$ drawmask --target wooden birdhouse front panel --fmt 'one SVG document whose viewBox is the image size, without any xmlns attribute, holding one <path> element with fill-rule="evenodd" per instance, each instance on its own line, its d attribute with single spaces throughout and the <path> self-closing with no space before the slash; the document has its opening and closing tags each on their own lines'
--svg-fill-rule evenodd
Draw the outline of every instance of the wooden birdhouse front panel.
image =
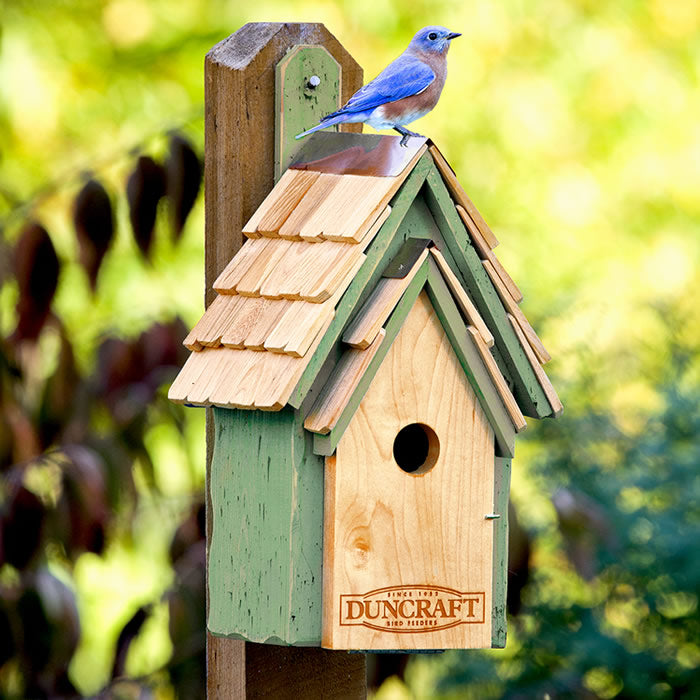
<svg viewBox="0 0 700 700">
<path fill-rule="evenodd" d="M 425 291 L 416 301 L 338 445 L 335 455 L 326 459 L 324 522 L 323 609 L 323 647 L 338 649 L 430 649 L 491 647 L 492 574 L 494 521 L 484 517 L 494 509 L 494 433 Z"/>
</svg>

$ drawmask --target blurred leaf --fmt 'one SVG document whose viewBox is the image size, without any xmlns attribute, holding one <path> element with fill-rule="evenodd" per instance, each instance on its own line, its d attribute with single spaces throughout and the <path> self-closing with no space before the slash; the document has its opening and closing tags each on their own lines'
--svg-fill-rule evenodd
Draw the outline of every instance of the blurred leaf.
<svg viewBox="0 0 700 700">
<path fill-rule="evenodd" d="M 111 512 L 116 513 L 128 513 L 133 506 L 137 496 L 132 469 L 134 458 L 124 444 L 119 435 L 115 433 L 104 437 L 89 436 L 85 444 L 99 454 L 103 462 L 106 486 L 106 496 Z"/>
<path fill-rule="evenodd" d="M 561 488 L 554 493 L 552 501 L 556 511 L 561 532 L 564 538 L 567 553 L 579 574 L 586 580 L 591 580 L 599 570 L 597 555 L 602 543 L 609 549 L 615 547 L 616 539 L 609 517 L 603 507 L 593 499 L 577 490 Z"/>
<path fill-rule="evenodd" d="M 11 592 L 5 586 L 0 586 L 0 668 L 11 658 L 15 655 L 16 647 L 13 639 L 10 605 Z"/>
<path fill-rule="evenodd" d="M 119 634 L 116 644 L 113 666 L 111 675 L 113 679 L 119 678 L 125 674 L 125 669 L 128 652 L 132 641 L 136 638 L 147 619 L 149 610 L 149 606 L 141 606 L 136 611 L 122 629 Z"/>
<path fill-rule="evenodd" d="M 205 698 L 206 669 L 204 652 L 206 643 L 206 592 L 204 572 L 206 568 L 206 545 L 204 540 L 199 540 L 188 547 L 178 559 L 174 567 L 176 576 L 175 582 L 166 595 L 169 612 L 169 629 L 174 651 L 173 655 L 167 667 L 173 682 L 183 697 L 194 698 Z"/>
<path fill-rule="evenodd" d="M 96 289 L 98 272 L 104 257 L 110 245 L 114 235 L 114 218 L 110 198 L 103 186 L 94 179 L 88 179 L 76 198 L 74 205 L 74 224 L 80 248 L 80 261 L 87 272 L 92 291 Z"/>
<path fill-rule="evenodd" d="M 16 612 L 28 634 L 22 635 L 17 644 L 20 652 L 20 662 L 26 684 L 25 697 L 56 697 L 68 692 L 69 696 L 74 696 L 75 692 L 67 678 L 66 670 L 77 646 L 81 633 L 78 612 L 73 592 L 45 568 L 41 568 L 26 579 L 16 607 Z"/>
<path fill-rule="evenodd" d="M 48 378 L 45 384 L 40 409 L 39 424 L 42 446 L 45 450 L 52 443 L 74 417 L 77 408 L 84 408 L 76 405 L 76 396 L 82 387 L 80 376 L 77 369 L 72 344 L 65 334 L 65 330 L 61 325 L 60 334 L 60 346 L 57 365 L 54 371 Z M 80 433 L 86 432 L 86 425 Z"/>
<path fill-rule="evenodd" d="M 19 287 L 19 298 L 17 304 L 18 323 L 14 335 L 14 340 L 33 340 L 37 338 L 49 314 L 51 303 L 58 284 L 59 262 L 52 242 L 46 230 L 36 222 L 32 222 L 23 229 L 15 248 L 15 274 Z"/>
<path fill-rule="evenodd" d="M 136 339 L 129 341 L 108 337 L 98 348 L 98 393 L 105 401 L 119 425 L 125 426 L 143 414 L 148 403 L 162 384 L 171 380 L 187 358 L 188 353 L 181 343 L 188 331 L 181 319 L 177 318 L 170 322 L 153 324 Z"/>
<path fill-rule="evenodd" d="M 202 168 L 199 158 L 190 143 L 180 135 L 174 134 L 170 140 L 170 151 L 166 162 L 167 184 L 166 188 L 170 206 L 172 228 L 175 239 L 179 239 L 188 216 L 197 198 L 201 184 Z"/>
<path fill-rule="evenodd" d="M 0 564 L 8 563 L 22 571 L 29 565 L 39 552 L 42 545 L 44 525 L 46 518 L 46 509 L 38 497 L 23 485 L 19 484 L 5 483 L 7 491 L 0 515 Z"/>
<path fill-rule="evenodd" d="M 2 407 L 2 420 L 8 428 L 11 441 L 10 461 L 16 463 L 33 459 L 41 453 L 40 439 L 36 423 L 14 399 L 14 397 L 10 396 L 5 398 Z"/>
<path fill-rule="evenodd" d="M 516 509 L 513 503 L 509 500 L 508 509 L 508 564 L 507 597 L 507 612 L 511 615 L 517 615 L 520 610 L 522 602 L 522 592 L 530 579 L 531 536 L 522 526 L 518 517 Z"/>
<path fill-rule="evenodd" d="M 140 156 L 134 169 L 127 181 L 126 189 L 129 206 L 129 214 L 132 228 L 136 242 L 143 255 L 148 259 L 153 240 L 153 234 L 156 218 L 158 202 L 165 195 L 166 177 L 164 168 L 148 156 Z"/>
<path fill-rule="evenodd" d="M 82 552 L 87 551 L 99 554 L 103 550 L 105 539 L 105 533 L 110 515 L 107 499 L 104 464 L 99 454 L 89 448 L 78 445 L 71 445 L 63 448 L 63 453 L 66 459 L 63 463 L 63 490 L 61 498 L 69 519 L 70 529 L 65 544 L 67 552 L 74 558 Z"/>
<path fill-rule="evenodd" d="M 205 540 L 205 505 L 203 501 L 199 501 L 192 506 L 187 516 L 181 523 L 176 530 L 171 542 L 170 549 L 170 559 L 174 564 L 189 551 L 190 547 Z"/>
<path fill-rule="evenodd" d="M 189 351 L 181 344 L 189 331 L 180 317 L 166 323 L 154 323 L 139 338 L 138 343 L 143 359 L 143 364 L 151 384 L 154 389 L 163 384 L 171 381 L 189 356 Z"/>
</svg>

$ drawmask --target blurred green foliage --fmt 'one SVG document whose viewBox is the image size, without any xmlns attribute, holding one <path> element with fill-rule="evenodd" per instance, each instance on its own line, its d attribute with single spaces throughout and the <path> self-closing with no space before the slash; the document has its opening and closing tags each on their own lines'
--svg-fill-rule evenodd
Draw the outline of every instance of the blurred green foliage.
<svg viewBox="0 0 700 700">
<path fill-rule="evenodd" d="M 414 126 L 437 142 L 502 243 L 496 252 L 526 294 L 523 308 L 555 359 L 548 367 L 567 409 L 559 422 L 532 425 L 514 464 L 513 500 L 531 541 L 530 576 L 505 651 L 452 653 L 410 662 L 405 681 L 394 680 L 378 692 L 381 697 L 625 697 L 690 697 L 700 693 L 698 631 L 698 434 L 700 313 L 694 297 L 700 278 L 700 8 L 699 0 L 628 0 L 602 4 L 585 0 L 416 0 L 361 0 L 330 2 L 268 0 L 255 8 L 218 0 L 11 1 L 4 3 L 0 50 L 0 337 L 8 338 L 15 329 L 18 286 L 12 275 L 11 250 L 27 220 L 38 219 L 50 234 L 61 268 L 52 309 L 62 325 L 45 328 L 33 349 L 22 351 L 23 375 L 11 385 L 13 401 L 40 426 L 44 386 L 61 365 L 62 338 L 70 339 L 77 374 L 88 384 L 100 377 L 99 350 L 108 338 L 134 345 L 155 322 L 194 324 L 202 308 L 203 214 L 200 197 L 177 244 L 167 233 L 167 213 L 161 206 L 149 262 L 140 253 L 129 226 L 124 184 L 138 154 L 166 157 L 169 130 L 178 129 L 202 153 L 203 56 L 212 45 L 248 21 L 322 21 L 334 33 L 372 77 L 403 49 L 415 29 L 438 22 L 464 34 L 451 48 L 448 81 L 438 108 Z M 109 522 L 104 550 L 67 556 L 59 548 L 47 549 L 36 589 L 60 591 L 55 581 L 75 592 L 82 633 L 67 676 L 82 694 L 94 693 L 109 681 L 118 634 L 141 606 L 152 606 L 125 659 L 127 675 L 156 678 L 156 694 L 166 698 L 179 684 L 176 663 L 162 676 L 172 654 L 187 679 L 187 656 L 169 640 L 168 619 L 186 629 L 187 609 L 158 602 L 184 584 L 173 572 L 173 534 L 202 496 L 204 460 L 202 411 L 164 409 L 161 390 L 141 425 L 138 454 L 129 461 L 136 497 Z M 117 233 L 100 271 L 95 295 L 81 266 L 71 216 L 86 171 L 92 173 L 112 195 Z M 115 435 L 114 416 L 97 391 L 90 433 L 101 439 Z M 2 667 L 0 689 L 22 688 L 17 668 Z M 25 486 L 41 495 L 51 471 Z M 18 573 L 0 569 L 0 584 L 12 587 Z M 15 453 L 17 464 L 33 456 L 30 448 Z"/>
<path fill-rule="evenodd" d="M 663 407 L 649 416 L 645 428 L 633 437 L 621 430 L 610 412 L 592 411 L 569 416 L 567 424 L 544 426 L 537 437 L 545 446 L 531 464 L 533 482 L 543 494 L 552 494 L 553 516 L 530 532 L 536 543 L 529 584 L 523 591 L 521 612 L 511 622 L 509 643 L 505 652 L 450 652 L 422 677 L 418 668 L 408 671 L 430 697 L 489 698 L 575 697 L 692 698 L 700 688 L 700 618 L 698 611 L 700 568 L 695 545 L 700 537 L 700 441 L 700 388 L 697 360 L 685 347 L 673 345 L 669 364 L 653 376 Z M 580 392 L 585 395 L 590 389 L 581 385 Z"/>
</svg>

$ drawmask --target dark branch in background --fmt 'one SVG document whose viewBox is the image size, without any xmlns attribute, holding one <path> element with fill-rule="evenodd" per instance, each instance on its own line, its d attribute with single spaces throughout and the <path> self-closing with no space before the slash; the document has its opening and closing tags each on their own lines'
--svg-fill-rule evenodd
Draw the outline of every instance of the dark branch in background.
<svg viewBox="0 0 700 700">
<path fill-rule="evenodd" d="M 175 126 L 165 129 L 161 129 L 149 135 L 130 147 L 122 148 L 106 156 L 79 167 L 73 167 L 67 172 L 45 184 L 37 190 L 27 199 L 21 199 L 5 188 L 0 188 L 0 194 L 12 207 L 0 221 L 0 232 L 9 229 L 16 220 L 28 218 L 33 210 L 49 197 L 57 193 L 73 186 L 85 177 L 85 172 L 100 172 L 138 154 L 149 151 L 153 142 L 165 136 L 170 136 L 178 134 L 188 129 L 194 124 L 203 120 L 203 104 L 193 110 L 191 116 Z"/>
</svg>

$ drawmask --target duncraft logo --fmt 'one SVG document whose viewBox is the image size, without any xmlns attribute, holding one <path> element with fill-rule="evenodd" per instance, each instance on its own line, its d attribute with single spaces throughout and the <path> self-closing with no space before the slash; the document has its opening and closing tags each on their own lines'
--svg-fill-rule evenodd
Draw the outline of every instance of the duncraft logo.
<svg viewBox="0 0 700 700">
<path fill-rule="evenodd" d="M 361 625 L 374 630 L 409 633 L 444 630 L 462 624 L 477 624 L 485 622 L 485 592 L 461 592 L 454 589 L 437 586 L 405 585 L 377 589 L 364 594 L 340 594 L 340 626 Z"/>
</svg>

